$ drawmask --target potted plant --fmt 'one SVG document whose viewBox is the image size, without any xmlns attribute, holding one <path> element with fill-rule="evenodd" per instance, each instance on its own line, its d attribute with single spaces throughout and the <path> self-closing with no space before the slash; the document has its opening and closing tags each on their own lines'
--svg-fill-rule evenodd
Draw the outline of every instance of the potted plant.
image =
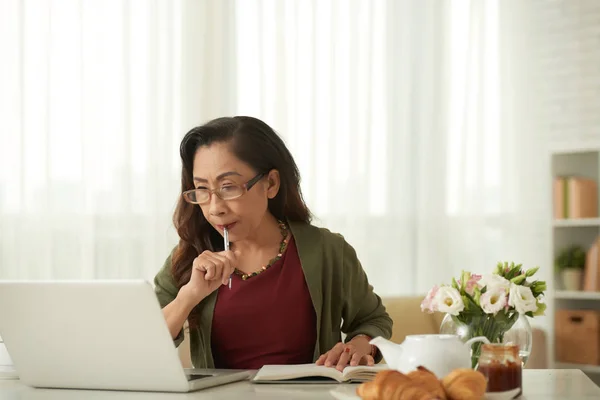
<svg viewBox="0 0 600 400">
<path fill-rule="evenodd" d="M 585 265 L 586 257 L 586 252 L 581 246 L 573 245 L 562 250 L 557 257 L 555 263 L 557 270 L 560 274 L 563 286 L 566 290 L 581 290 L 582 276 Z"/>
</svg>

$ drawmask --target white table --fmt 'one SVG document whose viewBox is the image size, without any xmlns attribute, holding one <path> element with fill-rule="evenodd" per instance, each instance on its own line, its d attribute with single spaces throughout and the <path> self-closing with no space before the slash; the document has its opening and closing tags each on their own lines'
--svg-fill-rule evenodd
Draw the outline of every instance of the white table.
<svg viewBox="0 0 600 400">
<path fill-rule="evenodd" d="M 135 392 L 67 390 L 49 389 L 36 389 L 25 386 L 17 380 L 0 380 L 0 400 L 83 400 L 87 399 L 98 400 L 175 400 L 200 399 L 241 399 L 245 400 L 256 399 L 358 399 L 354 394 L 357 385 L 349 384 L 338 385 L 334 384 L 253 384 L 249 382 L 240 382 L 196 392 L 184 394 Z M 584 400 L 600 399 L 600 389 L 580 370 L 526 370 L 524 372 L 524 391 L 523 400 L 551 400 L 555 399 Z"/>
</svg>

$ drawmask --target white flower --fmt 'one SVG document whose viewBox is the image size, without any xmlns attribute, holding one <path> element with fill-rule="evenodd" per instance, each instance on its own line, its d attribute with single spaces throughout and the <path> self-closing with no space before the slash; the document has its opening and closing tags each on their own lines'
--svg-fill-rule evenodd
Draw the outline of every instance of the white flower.
<svg viewBox="0 0 600 400">
<path fill-rule="evenodd" d="M 483 275 L 481 279 L 480 279 L 478 283 L 480 287 L 487 287 L 488 290 L 494 288 L 499 287 L 507 291 L 509 290 L 511 283 L 510 281 L 499 275 L 495 274 L 490 274 L 486 275 Z"/>
<path fill-rule="evenodd" d="M 507 304 L 507 297 L 505 288 L 504 290 L 500 285 L 487 289 L 485 293 L 482 294 L 480 298 L 480 303 L 481 307 L 485 313 L 491 314 L 495 314 L 503 309 Z"/>
<path fill-rule="evenodd" d="M 528 312 L 533 312 L 537 311 L 538 306 L 535 298 L 530 288 L 526 286 L 521 285 L 511 284 L 509 296 L 508 300 L 508 304 L 516 309 L 519 314 L 524 314 Z"/>
<path fill-rule="evenodd" d="M 452 287 L 446 286 L 441 286 L 437 291 L 433 300 L 434 307 L 437 311 L 453 315 L 457 315 L 464 310 L 464 304 L 462 298 L 460 294 L 457 290 Z"/>
</svg>

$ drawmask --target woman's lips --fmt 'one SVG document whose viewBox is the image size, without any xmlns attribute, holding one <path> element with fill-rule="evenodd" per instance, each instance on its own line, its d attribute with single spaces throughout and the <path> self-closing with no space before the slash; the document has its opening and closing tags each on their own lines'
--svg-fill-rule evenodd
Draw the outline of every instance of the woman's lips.
<svg viewBox="0 0 600 400">
<path fill-rule="evenodd" d="M 236 223 L 237 222 L 232 222 L 234 223 L 231 223 L 223 225 L 217 225 L 217 228 L 222 231 L 226 228 L 226 229 L 231 230 L 231 229 Z"/>
</svg>

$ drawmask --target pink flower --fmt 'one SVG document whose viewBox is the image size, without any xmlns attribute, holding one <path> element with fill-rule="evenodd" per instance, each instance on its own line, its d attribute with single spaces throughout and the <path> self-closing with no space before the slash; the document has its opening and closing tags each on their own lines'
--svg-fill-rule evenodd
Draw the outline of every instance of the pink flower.
<svg viewBox="0 0 600 400">
<path fill-rule="evenodd" d="M 480 279 L 481 281 L 482 275 L 480 275 L 472 274 L 470 278 L 467 282 L 465 287 L 465 291 L 470 295 L 473 296 L 474 294 L 475 289 L 477 286 Z"/>
<path fill-rule="evenodd" d="M 436 285 L 431 288 L 422 302 L 421 305 L 421 310 L 422 312 L 433 313 L 433 312 L 437 311 L 435 304 L 433 300 L 439 289 L 439 285 Z"/>
</svg>

